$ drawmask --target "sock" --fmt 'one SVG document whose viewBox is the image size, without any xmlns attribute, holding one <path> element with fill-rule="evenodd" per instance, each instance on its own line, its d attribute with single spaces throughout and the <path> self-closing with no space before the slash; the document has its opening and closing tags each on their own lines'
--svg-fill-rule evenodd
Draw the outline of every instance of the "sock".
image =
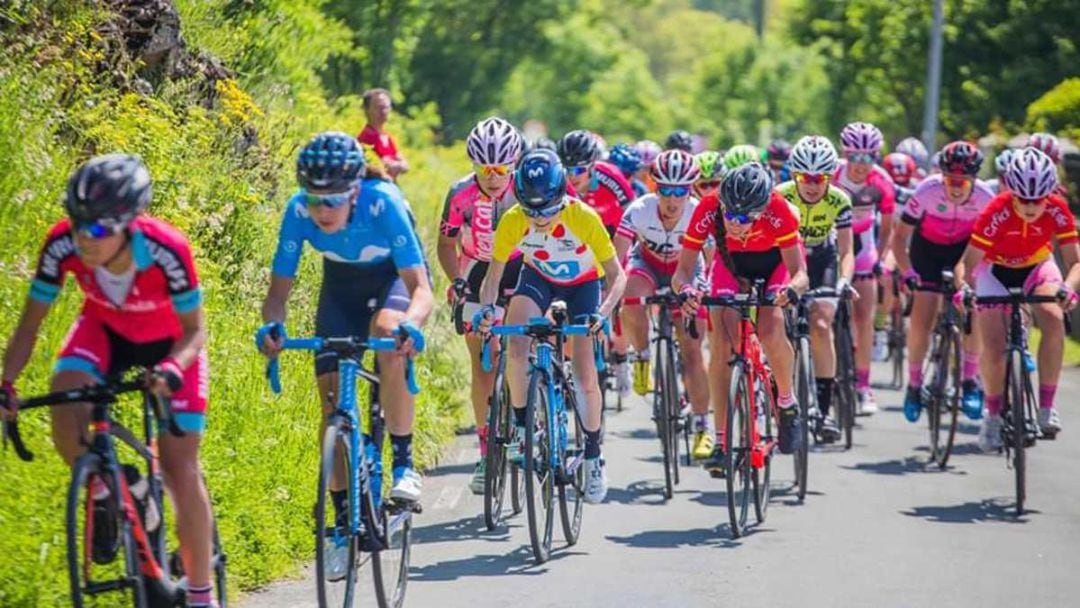
<svg viewBox="0 0 1080 608">
<path fill-rule="evenodd" d="M 1039 384 L 1039 405 L 1040 409 L 1049 409 L 1053 408 L 1057 385 Z"/>
<path fill-rule="evenodd" d="M 857 370 L 856 371 L 856 388 L 860 391 L 868 390 L 870 386 L 869 378 L 870 376 L 870 369 Z"/>
<path fill-rule="evenodd" d="M 920 388 L 923 381 L 923 367 L 922 362 L 909 361 L 908 368 L 908 386 L 914 388 Z"/>
<path fill-rule="evenodd" d="M 592 459 L 599 458 L 601 454 L 600 443 L 600 431 L 599 429 L 595 431 L 585 431 L 585 459 Z"/>
<path fill-rule="evenodd" d="M 477 432 L 479 442 L 480 454 L 482 459 L 486 458 L 487 450 L 488 426 L 484 426 L 482 427 L 478 427 Z"/>
<path fill-rule="evenodd" d="M 963 357 L 962 372 L 963 380 L 974 380 L 978 373 L 978 353 L 965 350 L 963 353 Z"/>
<path fill-rule="evenodd" d="M 512 407 L 514 420 L 515 425 L 522 427 L 526 426 L 526 407 Z"/>
<path fill-rule="evenodd" d="M 818 408 L 822 416 L 827 416 L 831 406 L 831 401 L 833 389 L 835 382 L 835 378 L 816 378 L 816 387 Z"/>
<path fill-rule="evenodd" d="M 777 404 L 779 408 L 784 409 L 790 408 L 796 404 L 796 401 L 793 394 L 789 392 L 790 393 L 778 395 Z"/>
<path fill-rule="evenodd" d="M 213 600 L 211 584 L 204 587 L 189 587 L 187 591 L 187 605 L 191 608 L 209 608 Z"/>
<path fill-rule="evenodd" d="M 391 433 L 392 459 L 393 470 L 397 471 L 402 468 L 413 468 L 412 442 L 412 434 L 402 435 L 395 435 Z"/>
<path fill-rule="evenodd" d="M 1003 405 L 1003 395 L 999 394 L 1000 395 L 987 395 L 985 398 L 986 409 L 989 415 L 994 416 L 1000 416 Z"/>
<path fill-rule="evenodd" d="M 694 414 L 693 419 L 695 432 L 706 432 L 708 429 L 708 418 L 707 414 Z"/>
</svg>

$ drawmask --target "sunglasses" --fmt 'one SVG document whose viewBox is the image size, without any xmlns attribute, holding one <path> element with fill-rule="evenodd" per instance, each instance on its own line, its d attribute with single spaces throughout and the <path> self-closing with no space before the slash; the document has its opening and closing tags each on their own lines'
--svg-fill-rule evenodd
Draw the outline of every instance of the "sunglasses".
<svg viewBox="0 0 1080 608">
<path fill-rule="evenodd" d="M 874 163 L 876 159 L 876 155 L 871 153 L 849 153 L 845 156 L 848 160 L 854 163 L 864 163 L 869 164 Z"/>
<path fill-rule="evenodd" d="M 113 224 L 104 224 L 97 222 L 75 225 L 75 230 L 77 234 L 83 237 L 96 240 L 105 238 L 116 235 L 124 229 L 124 226 Z"/>
<path fill-rule="evenodd" d="M 503 176 L 509 175 L 513 169 L 513 165 L 487 165 L 475 164 L 473 165 L 475 173 L 484 177 Z"/>
<path fill-rule="evenodd" d="M 522 205 L 522 211 L 527 217 L 535 219 L 540 219 L 553 217 L 563 210 L 565 203 L 561 203 L 541 210 L 531 209 Z"/>
<path fill-rule="evenodd" d="M 324 206 L 330 208 L 336 208 L 350 201 L 354 194 L 354 190 L 350 189 L 349 191 L 331 194 L 318 195 L 307 192 L 304 193 L 306 203 L 308 207 L 313 207 Z"/>
<path fill-rule="evenodd" d="M 963 175 L 950 175 L 946 174 L 942 176 L 944 184 L 948 187 L 958 188 L 963 187 L 972 182 L 973 178 Z"/>
<path fill-rule="evenodd" d="M 688 196 L 691 187 L 683 185 L 658 185 L 657 189 L 660 196 L 667 197 L 679 197 Z"/>
<path fill-rule="evenodd" d="M 794 176 L 795 181 L 799 184 L 807 185 L 806 184 L 818 185 L 823 184 L 828 182 L 831 177 L 827 174 L 796 173 Z"/>
<path fill-rule="evenodd" d="M 568 167 L 566 170 L 568 175 L 572 177 L 578 177 L 585 174 L 590 172 L 592 168 L 591 163 L 586 165 L 581 165 Z"/>
<path fill-rule="evenodd" d="M 1023 205 L 1034 206 L 1038 205 L 1046 201 L 1046 197 L 1035 199 L 1027 199 L 1017 196 L 1015 198 L 1019 203 Z"/>
<path fill-rule="evenodd" d="M 760 217 L 759 213 L 752 214 L 746 213 L 738 213 L 730 211 L 724 211 L 724 219 L 730 222 L 740 224 L 749 224 L 754 222 Z"/>
<path fill-rule="evenodd" d="M 710 180 L 696 183 L 696 188 L 703 191 L 713 190 L 719 188 L 721 184 L 721 180 Z"/>
</svg>

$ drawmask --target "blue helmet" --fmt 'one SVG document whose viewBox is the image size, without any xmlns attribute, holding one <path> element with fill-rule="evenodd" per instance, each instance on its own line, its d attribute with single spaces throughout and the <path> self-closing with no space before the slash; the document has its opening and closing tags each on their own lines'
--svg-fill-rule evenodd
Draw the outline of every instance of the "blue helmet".
<svg viewBox="0 0 1080 608">
<path fill-rule="evenodd" d="M 561 203 L 566 192 L 567 182 L 566 173 L 557 153 L 551 150 L 540 148 L 531 151 L 522 157 L 514 174 L 513 186 L 515 197 L 525 208 L 540 211 Z"/>
<path fill-rule="evenodd" d="M 608 160 L 617 167 L 623 174 L 628 176 L 633 174 L 638 171 L 642 164 L 640 153 L 631 144 L 621 143 L 616 145 L 611 149 Z"/>
<path fill-rule="evenodd" d="M 366 163 L 363 150 L 355 138 L 342 132 L 331 131 L 318 134 L 311 139 L 300 152 L 297 161 L 297 179 L 301 187 L 307 190 L 322 190 L 340 192 L 348 190 L 358 180 L 363 177 Z"/>
</svg>

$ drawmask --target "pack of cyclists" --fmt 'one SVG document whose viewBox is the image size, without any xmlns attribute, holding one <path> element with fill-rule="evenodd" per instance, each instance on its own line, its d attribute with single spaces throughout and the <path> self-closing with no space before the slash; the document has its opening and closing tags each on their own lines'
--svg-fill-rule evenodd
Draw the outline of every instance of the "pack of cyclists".
<svg viewBox="0 0 1080 608">
<path fill-rule="evenodd" d="M 966 306 L 970 295 L 1001 295 L 1010 287 L 1056 297 L 1056 303 L 1031 306 L 1043 338 L 1029 365 L 1038 371 L 1038 424 L 1047 437 L 1063 429 L 1056 402 L 1065 335 L 1060 320 L 1078 303 L 1080 242 L 1059 176 L 1061 148 L 1052 134 L 1034 134 L 1028 147 L 997 154 L 993 182 L 980 180 L 984 154 L 971 142 L 952 141 L 931 157 L 920 141 L 907 137 L 885 156 L 882 132 L 872 124 L 853 121 L 838 134 L 839 150 L 825 135 L 806 135 L 792 145 L 777 139 L 762 150 L 748 144 L 694 154 L 694 137 L 677 130 L 661 146 L 649 140 L 606 147 L 596 133 L 575 129 L 555 142 L 527 142 L 510 122 L 494 116 L 477 123 L 464 143 L 473 170 L 449 187 L 440 217 L 437 263 L 450 285 L 446 294 L 472 359 L 471 403 L 481 442 L 470 489 L 484 493 L 487 410 L 495 379 L 480 363 L 482 342 L 495 323 L 522 324 L 563 300 L 570 318 L 598 335 L 613 321 L 609 350 L 619 391 L 646 395 L 653 391 L 647 298 L 664 289 L 680 296 L 675 332 L 693 436 L 692 456 L 714 471 L 724 459 L 730 358 L 740 326 L 735 310 L 702 307 L 703 297 L 738 294 L 758 280 L 777 306 L 760 308 L 755 319 L 760 344 L 774 375 L 780 453 L 800 449 L 800 413 L 793 385 L 794 354 L 782 311 L 814 287 L 832 287 L 852 300 L 855 385 L 859 414 L 878 410 L 869 383 L 879 306 L 878 283 L 894 271 L 912 305 L 907 334 L 908 378 L 903 413 L 913 423 L 921 417 L 923 364 L 934 319 L 942 306 Z M 71 175 L 65 199 L 67 217 L 48 230 L 20 322 L 8 342 L 0 381 L 0 416 L 13 421 L 19 408 L 15 384 L 31 356 L 43 320 L 70 273 L 86 298 L 57 358 L 52 385 L 57 390 L 83 387 L 136 367 L 146 368 L 149 391 L 171 399 L 185 437 L 162 436 L 163 475 L 174 501 L 191 606 L 210 606 L 210 508 L 197 455 L 206 420 L 209 371 L 205 354 L 206 324 L 193 255 L 183 234 L 147 213 L 152 198 L 150 173 L 137 157 L 116 154 L 92 158 Z M 258 334 L 259 348 L 270 359 L 281 353 L 288 302 L 305 242 L 324 257 L 314 334 L 321 336 L 396 337 L 399 349 L 377 354 L 380 397 L 392 448 L 391 498 L 419 502 L 423 484 L 412 460 L 413 397 L 405 385 L 405 361 L 423 349 L 422 328 L 435 306 L 429 268 L 409 207 L 396 183 L 367 174 L 364 150 L 353 136 L 329 131 L 313 137 L 297 156 L 298 190 L 286 203 Z M 1001 448 L 1004 361 L 1004 310 L 979 306 L 963 350 L 962 410 L 981 425 L 978 444 L 988 451 Z M 603 459 L 601 394 L 590 335 L 568 339 L 584 436 L 584 499 L 590 503 L 605 500 L 608 465 Z M 839 436 L 832 405 L 837 375 L 833 320 L 838 301 L 821 297 L 809 311 L 819 436 L 828 443 Z M 513 420 L 509 460 L 523 459 L 529 339 L 508 340 L 507 379 Z M 52 412 L 53 443 L 69 465 L 85 450 L 89 408 L 59 408 Z M 314 365 L 324 412 L 334 408 L 338 355 L 329 350 L 315 354 Z M 116 530 L 104 525 L 94 530 L 93 558 L 106 561 L 116 550 Z M 954 270 L 960 299 L 952 302 L 915 287 L 940 284 L 943 270 Z M 98 487 L 93 509 L 108 509 L 108 487 Z M 343 479 L 333 505 L 340 516 L 347 508 Z"/>
</svg>

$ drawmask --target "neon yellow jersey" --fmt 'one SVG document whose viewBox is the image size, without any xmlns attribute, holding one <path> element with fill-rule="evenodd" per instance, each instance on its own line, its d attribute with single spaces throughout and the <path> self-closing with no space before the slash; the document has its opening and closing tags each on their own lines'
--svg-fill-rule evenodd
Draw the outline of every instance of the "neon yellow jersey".
<svg viewBox="0 0 1080 608">
<path fill-rule="evenodd" d="M 506 263 L 516 248 L 524 255 L 524 263 L 555 285 L 575 285 L 604 276 L 602 264 L 614 258 L 616 254 L 613 244 L 597 212 L 579 200 L 571 198 L 569 204 L 561 211 L 557 223 L 545 232 L 534 231 L 520 205 L 516 204 L 500 219 L 495 232 L 492 261 Z"/>
<path fill-rule="evenodd" d="M 788 181 L 777 186 L 775 190 L 784 197 L 792 207 L 796 209 L 800 224 L 799 231 L 805 246 L 809 248 L 821 245 L 833 239 L 834 228 L 850 228 L 852 224 L 852 206 L 850 198 L 844 191 L 831 185 L 822 199 L 812 204 L 803 201 L 799 195 L 794 181 Z"/>
</svg>

